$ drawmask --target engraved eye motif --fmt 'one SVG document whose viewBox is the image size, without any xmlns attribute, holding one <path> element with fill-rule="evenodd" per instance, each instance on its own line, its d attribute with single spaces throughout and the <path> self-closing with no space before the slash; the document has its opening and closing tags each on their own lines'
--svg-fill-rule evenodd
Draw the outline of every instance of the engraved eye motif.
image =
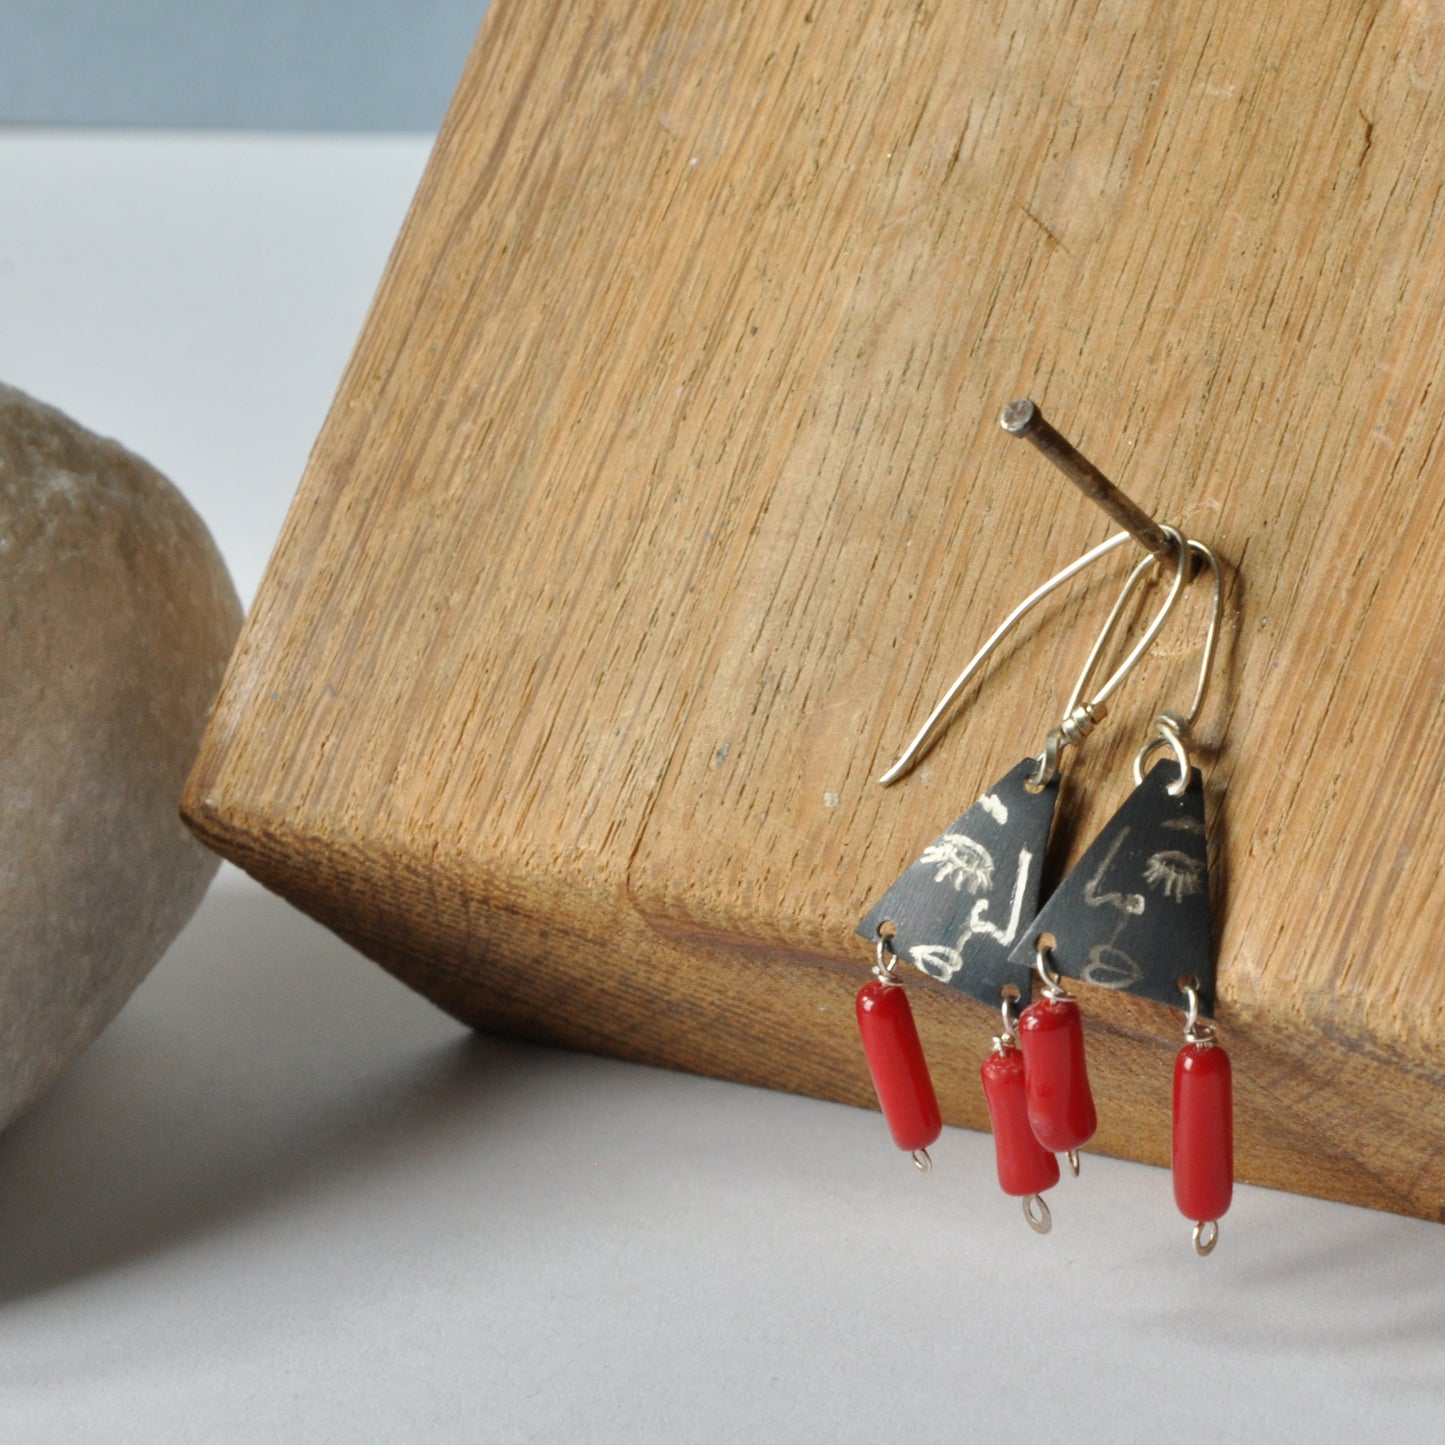
<svg viewBox="0 0 1445 1445">
<path fill-rule="evenodd" d="M 971 895 L 986 892 L 992 887 L 995 864 L 989 852 L 974 840 L 962 834 L 946 834 L 928 847 L 921 856 L 920 862 L 938 867 L 933 880 L 937 883 L 951 880 L 956 891 L 966 886 Z"/>
<path fill-rule="evenodd" d="M 1163 894 L 1178 901 L 1203 891 L 1204 861 L 1177 850 L 1165 850 L 1151 856 L 1147 861 L 1144 872 L 1144 881 L 1151 887 L 1159 887 Z"/>
</svg>

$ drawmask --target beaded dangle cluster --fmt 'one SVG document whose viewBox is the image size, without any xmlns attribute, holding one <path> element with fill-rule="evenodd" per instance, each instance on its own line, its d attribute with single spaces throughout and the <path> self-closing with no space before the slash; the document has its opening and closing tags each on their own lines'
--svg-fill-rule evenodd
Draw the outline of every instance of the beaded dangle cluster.
<svg viewBox="0 0 1445 1445">
<path fill-rule="evenodd" d="M 1190 759 L 1189 736 L 1204 703 L 1218 638 L 1223 593 L 1220 563 L 1209 548 L 1165 526 L 1166 554 L 1145 557 L 1130 573 L 1057 725 L 1037 756 L 1025 758 L 932 842 L 877 902 L 857 927 L 876 947 L 874 977 L 857 993 L 858 1024 L 878 1099 L 896 1144 L 926 1170 L 943 1122 L 906 992 L 896 973 L 899 959 L 1001 1011 L 1002 1026 L 979 1072 L 994 1136 L 998 1180 L 1005 1194 L 1020 1198 L 1030 1227 L 1045 1234 L 1053 1219 L 1043 1194 L 1061 1180 L 1060 1154 L 1077 1176 L 1080 1152 L 1097 1130 L 1079 1001 L 1062 986 L 1064 976 L 1185 1008 L 1184 1043 L 1174 1069 L 1172 1164 L 1176 1206 L 1193 1224 L 1195 1250 L 1208 1255 L 1233 1194 L 1232 1084 L 1229 1058 L 1208 1021 L 1215 1001 L 1203 780 Z M 1063 751 L 1083 742 L 1105 715 L 1107 704 L 1157 636 L 1193 577 L 1211 575 L 1211 605 L 1198 682 L 1188 708 L 1162 712 L 1134 760 L 1135 790 L 1046 900 L 1041 867 L 1053 822 Z M 930 744 L 954 699 L 1010 629 L 1045 595 L 1130 538 L 1127 531 L 1109 539 L 1048 581 L 1014 610 L 952 686 L 903 757 L 881 781 L 901 778 Z M 1139 584 L 1158 579 L 1167 568 L 1173 575 L 1165 600 L 1120 664 L 1085 702 Z M 1034 979 L 1042 983 L 1038 998 L 1026 1003 Z"/>
</svg>

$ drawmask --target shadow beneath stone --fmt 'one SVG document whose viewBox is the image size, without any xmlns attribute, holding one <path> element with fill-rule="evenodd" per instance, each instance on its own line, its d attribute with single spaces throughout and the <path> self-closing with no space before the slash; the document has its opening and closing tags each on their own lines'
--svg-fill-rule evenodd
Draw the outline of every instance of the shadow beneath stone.
<svg viewBox="0 0 1445 1445">
<path fill-rule="evenodd" d="M 260 1213 L 362 1188 L 377 1171 L 392 1177 L 458 1149 L 474 1148 L 517 1057 L 536 1050 L 479 1037 L 447 1018 L 302 915 L 227 869 L 196 917 L 115 1023 L 39 1105 L 9 1129 L 0 1144 L 0 1302 L 12 1302 L 185 1245 L 219 1230 L 244 1229 Z"/>
</svg>

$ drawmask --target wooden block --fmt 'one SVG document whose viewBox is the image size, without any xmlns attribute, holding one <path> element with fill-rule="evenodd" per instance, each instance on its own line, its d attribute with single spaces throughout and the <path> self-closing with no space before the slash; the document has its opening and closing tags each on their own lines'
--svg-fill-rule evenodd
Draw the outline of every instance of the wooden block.
<svg viewBox="0 0 1445 1445">
<path fill-rule="evenodd" d="M 1012 0 L 986 5 L 494 2 L 240 643 L 183 805 L 197 833 L 462 1020 L 531 1037 L 861 1103 L 872 1099 L 853 1028 L 852 996 L 870 960 L 852 925 L 921 847 L 1054 722 L 1125 564 L 1046 606 L 988 671 L 922 769 L 890 791 L 873 782 L 980 639 L 1016 599 L 1107 532 L 1097 512 L 995 425 L 1000 403 L 1026 393 L 1148 510 L 1213 544 L 1235 568 L 1203 762 L 1217 850 L 1220 1029 L 1235 1059 L 1241 1178 L 1438 1219 L 1445 1204 L 1445 1001 L 1436 937 L 1442 911 L 1445 575 L 1437 564 L 1445 461 L 1445 9 L 1433 3 L 1142 7 Z M 1177 1012 L 1086 989 L 1102 1151 L 1164 1163 Z M 1197 601 L 1068 771 L 1054 871 L 1066 866 L 1129 791 L 1128 761 L 1154 711 L 1185 693 L 1197 653 Z M 948 1120 L 983 1126 L 977 1071 L 993 1024 L 983 1007 L 920 979 L 916 1007 Z"/>
</svg>

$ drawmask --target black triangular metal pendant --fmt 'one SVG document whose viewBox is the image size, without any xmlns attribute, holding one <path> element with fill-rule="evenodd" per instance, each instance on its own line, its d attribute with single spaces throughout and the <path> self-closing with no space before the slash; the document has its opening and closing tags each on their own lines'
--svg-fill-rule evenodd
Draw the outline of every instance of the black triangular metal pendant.
<svg viewBox="0 0 1445 1445">
<path fill-rule="evenodd" d="M 1062 975 L 1180 1007 L 1185 1005 L 1177 980 L 1192 974 L 1197 981 L 1201 1014 L 1214 1014 L 1215 986 L 1203 789 L 1199 770 L 1191 770 L 1188 788 L 1177 798 L 1167 791 L 1180 775 L 1170 760 L 1162 758 L 1140 783 L 1058 887 L 1012 951 L 1016 982 L 1035 964 L 1034 944 L 1041 934 L 1053 935 L 1052 966 Z"/>
<path fill-rule="evenodd" d="M 1027 758 L 1017 765 L 930 845 L 875 904 L 856 931 L 871 942 L 885 919 L 895 924 L 894 951 L 930 976 L 952 984 L 991 1006 L 998 1004 L 1003 983 L 1016 980 L 1008 952 L 1038 910 L 1043 859 L 1057 800 L 1057 779 L 1033 793 L 1025 785 L 1038 771 L 1037 758 Z"/>
</svg>

